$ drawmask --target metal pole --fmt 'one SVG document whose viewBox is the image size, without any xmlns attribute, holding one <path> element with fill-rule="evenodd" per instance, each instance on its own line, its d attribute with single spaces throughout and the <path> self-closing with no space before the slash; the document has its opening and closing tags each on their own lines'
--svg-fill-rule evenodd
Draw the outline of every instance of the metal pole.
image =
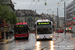
<svg viewBox="0 0 75 50">
<path fill-rule="evenodd" d="M 64 28 L 65 40 L 65 46 L 66 48 L 66 0 L 64 2 Z M 66 50 L 67 49 L 65 49 L 65 50 Z"/>
<path fill-rule="evenodd" d="M 65 39 L 66 37 L 66 24 L 65 26 L 66 22 L 66 2 L 64 0 L 64 29 Z"/>
<path fill-rule="evenodd" d="M 58 6 L 57 9 L 57 32 L 58 30 L 58 23 L 59 25 L 58 20 L 59 20 L 58 17 Z M 58 33 L 59 33 L 59 32 L 58 31 Z"/>
</svg>

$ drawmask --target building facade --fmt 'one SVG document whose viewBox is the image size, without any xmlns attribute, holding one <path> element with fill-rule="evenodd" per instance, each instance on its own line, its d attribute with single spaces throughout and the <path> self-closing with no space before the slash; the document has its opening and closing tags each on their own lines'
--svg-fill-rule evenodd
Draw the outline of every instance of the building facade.
<svg viewBox="0 0 75 50">
<path fill-rule="evenodd" d="M 0 36 L 2 34 L 2 32 L 9 31 L 12 30 L 12 26 L 10 27 L 10 23 L 8 21 L 7 24 L 4 24 L 5 22 L 3 21 L 3 18 L 2 21 L 4 22 L 0 24 Z M 10 12 L 14 12 L 16 10 L 14 9 L 14 4 L 13 5 L 11 0 L 0 0 L 0 4 L 2 4 L 2 5 L 7 5 L 8 6 Z M 4 33 L 4 35 L 2 37 L 5 37 L 5 38 L 2 38 L 2 39 L 6 39 L 6 33 Z M 1 20 L 1 19 L 0 19 Z M 1 21 L 0 21 L 1 22 Z"/>
<path fill-rule="evenodd" d="M 54 20 L 53 16 L 52 16 L 48 14 L 43 13 L 41 14 L 42 18 L 46 19 L 45 18 L 54 22 Z"/>
<path fill-rule="evenodd" d="M 17 20 L 20 22 L 27 22 L 27 24 L 28 24 L 30 28 L 34 28 L 34 25 L 37 20 L 41 18 L 41 15 L 39 15 L 35 12 L 37 11 L 27 10 L 17 10 L 15 11 L 17 16 Z"/>
<path fill-rule="evenodd" d="M 0 0 L 0 3 L 3 4 L 7 5 L 9 8 L 10 12 L 15 11 L 14 6 L 14 5 L 11 0 Z"/>
<path fill-rule="evenodd" d="M 64 27 L 64 17 L 58 17 L 58 19 L 57 18 L 57 15 L 55 18 L 55 27 L 56 31 L 58 29 L 63 29 Z M 58 23 L 57 25 L 57 20 L 59 21 L 58 22 Z M 58 27 L 56 26 L 58 25 Z"/>
<path fill-rule="evenodd" d="M 75 24 L 75 0 L 74 0 L 69 4 L 67 5 L 66 10 L 66 25 L 65 23 L 66 27 L 66 30 L 71 30 L 73 25 Z"/>
<path fill-rule="evenodd" d="M 64 23 L 64 17 L 59 17 L 59 26 L 58 24 L 59 28 L 63 29 Z"/>
</svg>

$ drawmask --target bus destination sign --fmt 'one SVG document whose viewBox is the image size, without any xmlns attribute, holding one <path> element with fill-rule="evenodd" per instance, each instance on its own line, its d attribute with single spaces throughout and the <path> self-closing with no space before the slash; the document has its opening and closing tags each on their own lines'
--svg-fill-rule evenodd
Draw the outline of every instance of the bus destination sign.
<svg viewBox="0 0 75 50">
<path fill-rule="evenodd" d="M 16 27 L 24 27 L 24 25 L 16 25 Z"/>
<path fill-rule="evenodd" d="M 49 25 L 51 23 L 49 22 L 38 22 L 37 25 Z"/>
</svg>

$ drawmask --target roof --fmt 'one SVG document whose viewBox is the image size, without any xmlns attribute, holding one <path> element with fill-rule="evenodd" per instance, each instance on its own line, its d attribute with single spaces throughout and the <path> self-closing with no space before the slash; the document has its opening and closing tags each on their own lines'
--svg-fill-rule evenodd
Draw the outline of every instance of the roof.
<svg viewBox="0 0 75 50">
<path fill-rule="evenodd" d="M 20 22 L 15 25 L 27 25 L 27 22 Z"/>
<path fill-rule="evenodd" d="M 36 21 L 35 24 L 38 22 L 52 22 L 50 20 L 46 19 L 40 19 Z"/>
<path fill-rule="evenodd" d="M 19 17 L 26 16 L 24 17 L 29 16 L 41 16 L 35 12 L 37 11 L 30 10 L 26 10 L 24 9 L 20 10 L 22 9 L 14 11 L 16 12 L 17 17 Z"/>
<path fill-rule="evenodd" d="M 37 20 L 37 22 L 50 22 L 50 20 L 46 19 L 39 19 L 41 20 Z"/>
</svg>

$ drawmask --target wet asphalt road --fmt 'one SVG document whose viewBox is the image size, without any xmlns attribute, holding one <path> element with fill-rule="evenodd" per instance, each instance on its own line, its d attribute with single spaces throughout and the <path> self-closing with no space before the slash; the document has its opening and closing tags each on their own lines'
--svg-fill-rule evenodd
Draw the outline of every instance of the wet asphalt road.
<svg viewBox="0 0 75 50">
<path fill-rule="evenodd" d="M 65 44 L 67 45 L 67 43 L 65 43 L 65 38 L 64 38 L 65 37 L 63 33 L 60 33 L 60 34 L 54 34 L 54 39 L 53 40 L 49 40 L 49 41 L 36 41 L 36 39 L 35 39 L 35 34 L 30 34 L 29 39 L 21 39 L 20 40 L 18 39 L 18 40 L 15 40 L 12 42 L 11 43 L 5 44 L 4 45 L 0 45 L 0 50 L 41 50 L 42 49 L 42 50 L 65 50 Z M 68 48 L 72 50 L 74 48 L 74 45 L 73 44 L 75 44 L 75 42 L 74 41 L 71 43 L 71 39 L 70 38 L 71 38 L 71 35 L 70 34 L 67 34 L 67 37 L 66 37 L 68 40 L 66 40 L 66 42 L 70 43 L 69 46 L 72 46 L 72 48 L 70 48 L 68 47 Z M 67 48 L 67 47 L 66 48 Z M 68 50 L 68 49 L 67 50 Z"/>
</svg>

